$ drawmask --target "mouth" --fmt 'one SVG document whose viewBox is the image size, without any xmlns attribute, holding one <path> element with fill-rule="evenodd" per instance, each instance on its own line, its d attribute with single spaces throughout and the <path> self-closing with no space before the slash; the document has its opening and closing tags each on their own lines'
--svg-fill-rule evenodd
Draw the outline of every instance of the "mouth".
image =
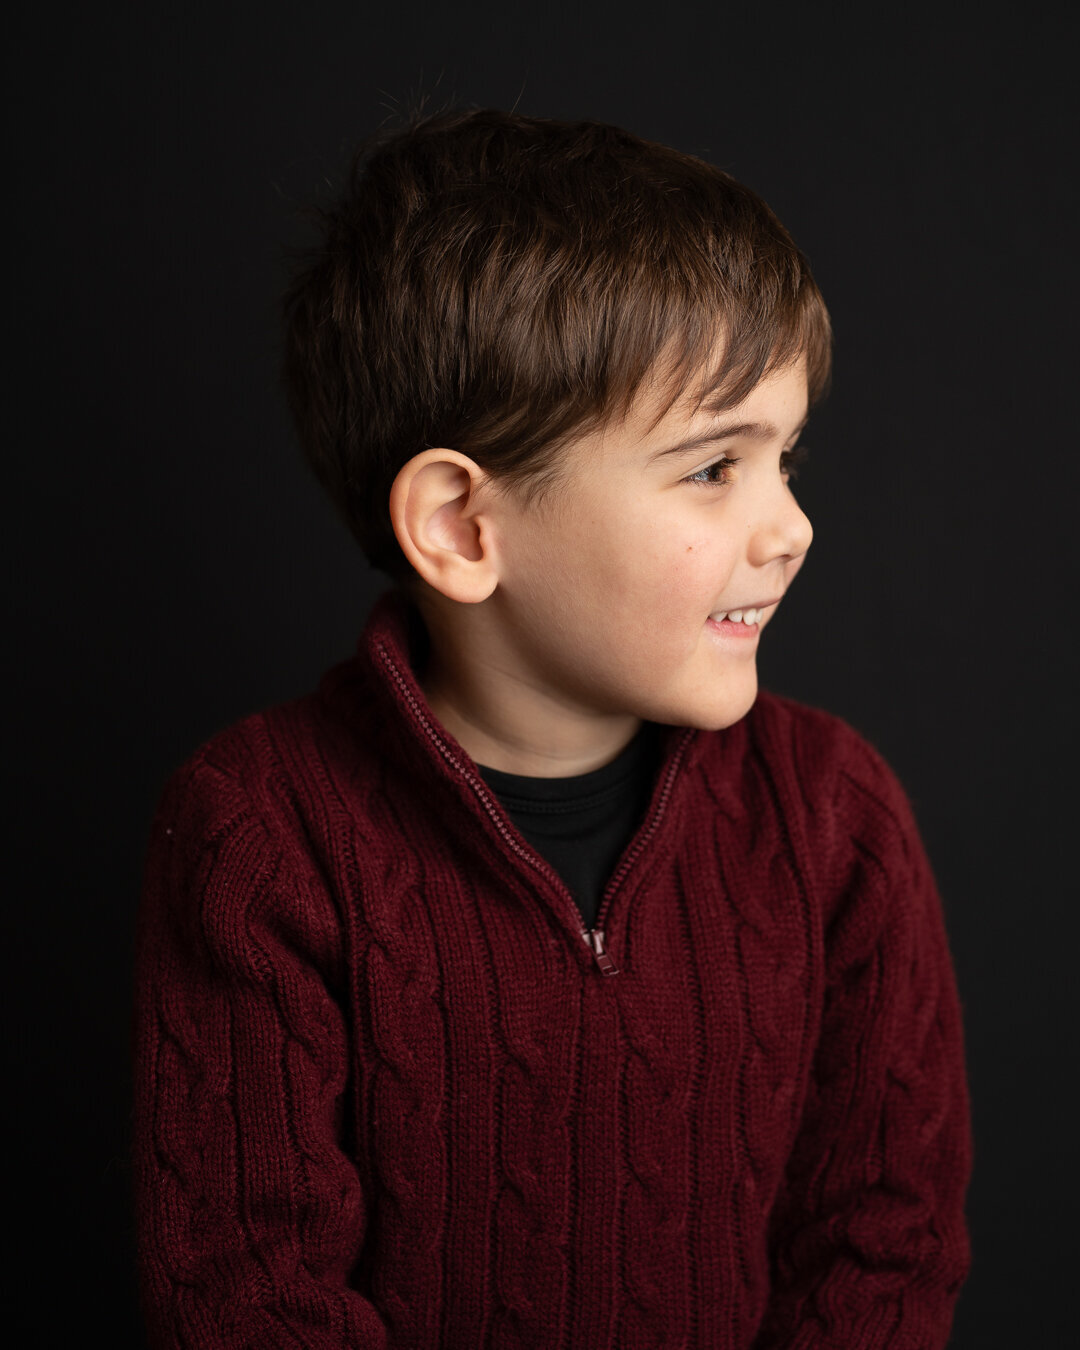
<svg viewBox="0 0 1080 1350">
<path fill-rule="evenodd" d="M 731 626 L 742 625 L 748 629 L 756 629 L 765 610 L 779 602 L 779 598 L 755 602 L 749 605 L 738 607 L 734 607 L 725 611 L 718 611 L 709 615 L 710 621 L 717 625 Z"/>
</svg>

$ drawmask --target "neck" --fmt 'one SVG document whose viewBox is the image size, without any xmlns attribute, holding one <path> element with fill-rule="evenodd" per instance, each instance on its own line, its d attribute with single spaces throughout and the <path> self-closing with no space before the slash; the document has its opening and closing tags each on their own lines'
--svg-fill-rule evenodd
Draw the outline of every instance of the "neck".
<svg viewBox="0 0 1080 1350">
<path fill-rule="evenodd" d="M 481 614 L 470 615 L 469 636 L 462 638 L 460 626 L 443 625 L 425 606 L 424 617 L 431 643 L 427 664 L 417 675 L 431 711 L 476 763 L 499 771 L 533 777 L 568 777 L 590 772 L 612 761 L 628 745 L 642 725 L 641 719 L 627 713 L 605 713 L 576 703 L 551 688 L 481 629 L 485 627 Z"/>
</svg>

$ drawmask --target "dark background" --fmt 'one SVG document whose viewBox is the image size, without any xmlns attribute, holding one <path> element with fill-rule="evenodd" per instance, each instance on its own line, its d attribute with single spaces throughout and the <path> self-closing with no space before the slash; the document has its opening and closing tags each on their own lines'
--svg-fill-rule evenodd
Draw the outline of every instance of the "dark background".
<svg viewBox="0 0 1080 1350">
<path fill-rule="evenodd" d="M 909 790 L 943 894 L 966 1018 L 977 1153 L 970 1204 L 975 1266 L 958 1308 L 952 1346 L 967 1350 L 1076 1345 L 1074 1135 L 1065 1092 L 1075 1072 L 1076 887 L 1072 877 L 1077 669 L 1069 667 L 1076 517 L 1076 266 L 1072 20 L 1066 4 L 932 9 L 724 5 L 470 7 L 276 3 L 211 6 L 43 6 L 9 21 L 10 134 L 7 279 L 16 299 L 8 429 L 12 713 L 18 813 L 4 908 L 16 1058 L 5 1113 L 17 1131 L 8 1155 L 11 1213 L 19 1346 L 75 1344 L 97 1333 L 113 1347 L 139 1346 L 128 1194 L 128 1050 L 132 924 L 150 815 L 167 773 L 214 731 L 252 709 L 308 690 L 326 666 L 350 653 L 381 578 L 367 568 L 301 465 L 275 381 L 282 245 L 305 238 L 298 212 L 340 176 L 350 145 L 417 95 L 615 122 L 713 160 L 763 194 L 810 257 L 837 329 L 835 389 L 805 436 L 814 454 L 797 487 L 817 535 L 794 595 L 762 644 L 763 683 L 844 716 L 885 752 Z"/>
</svg>

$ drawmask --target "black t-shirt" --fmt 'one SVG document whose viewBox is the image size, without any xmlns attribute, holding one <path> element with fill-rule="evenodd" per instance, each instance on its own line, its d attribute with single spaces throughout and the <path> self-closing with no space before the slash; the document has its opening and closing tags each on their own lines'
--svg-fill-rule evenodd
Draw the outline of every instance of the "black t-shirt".
<svg viewBox="0 0 1080 1350">
<path fill-rule="evenodd" d="M 527 842 L 558 871 L 577 903 L 587 927 L 594 927 L 601 896 L 624 850 L 642 820 L 651 796 L 661 748 L 661 727 L 645 722 L 636 736 L 612 762 L 586 774 L 560 778 L 520 776 L 478 765 L 482 776 Z"/>
</svg>

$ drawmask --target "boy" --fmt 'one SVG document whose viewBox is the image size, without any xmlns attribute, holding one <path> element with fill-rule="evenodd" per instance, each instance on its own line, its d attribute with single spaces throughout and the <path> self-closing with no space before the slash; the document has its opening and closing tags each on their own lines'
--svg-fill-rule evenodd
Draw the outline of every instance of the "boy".
<svg viewBox="0 0 1080 1350">
<path fill-rule="evenodd" d="M 168 782 L 153 828 L 139 928 L 136 1143 L 142 1284 L 154 1344 L 205 1347 L 755 1347 L 943 1347 L 970 1256 L 962 1207 L 971 1157 L 960 1013 L 937 891 L 904 793 L 882 758 L 840 719 L 756 689 L 755 652 L 812 539 L 789 484 L 801 428 L 829 378 L 829 318 L 802 256 L 762 202 L 719 170 L 611 127 L 546 121 L 480 110 L 423 117 L 369 146 L 287 301 L 286 379 L 306 456 L 370 559 L 398 582 L 375 606 L 355 657 L 329 671 L 314 694 L 252 716 L 212 738 Z"/>
</svg>

